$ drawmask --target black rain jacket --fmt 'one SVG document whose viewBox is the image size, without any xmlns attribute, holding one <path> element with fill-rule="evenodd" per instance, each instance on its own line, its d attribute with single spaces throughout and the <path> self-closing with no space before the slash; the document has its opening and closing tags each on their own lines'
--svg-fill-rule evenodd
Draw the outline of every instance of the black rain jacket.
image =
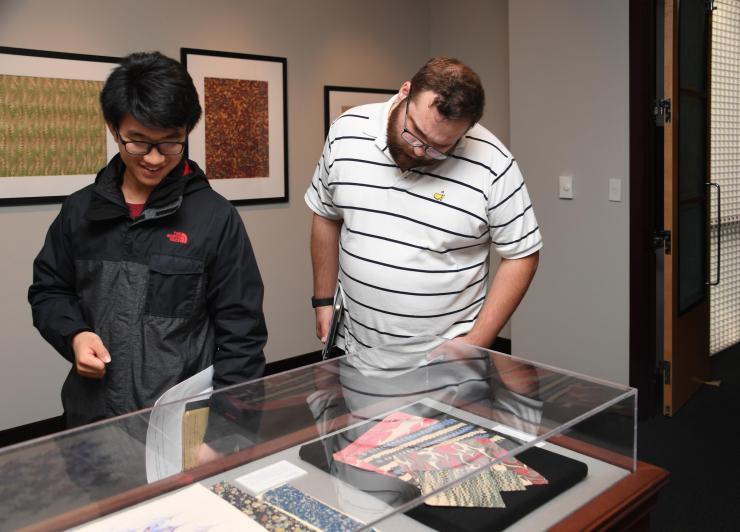
<svg viewBox="0 0 740 532">
<path fill-rule="evenodd" d="M 268 338 L 262 309 L 263 284 L 248 236 L 238 213 L 228 201 L 213 190 L 195 162 L 184 160 L 153 190 L 140 216 L 132 220 L 120 189 L 125 166 L 118 155 L 96 177 L 95 183 L 67 197 L 33 265 L 33 282 L 28 293 L 34 324 L 46 340 L 64 357 L 74 364 L 71 340 L 80 331 L 95 331 L 108 349 L 112 359 L 102 380 L 83 378 L 72 368 L 62 388 L 62 401 L 68 426 L 75 426 L 150 406 L 169 387 L 214 364 L 214 389 L 262 376 L 264 369 L 263 348 Z"/>
</svg>

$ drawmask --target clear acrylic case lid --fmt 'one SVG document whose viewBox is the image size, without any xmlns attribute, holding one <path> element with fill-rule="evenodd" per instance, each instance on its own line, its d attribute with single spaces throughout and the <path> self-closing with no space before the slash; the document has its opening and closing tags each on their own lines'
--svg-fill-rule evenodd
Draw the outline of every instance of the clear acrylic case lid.
<svg viewBox="0 0 740 532">
<path fill-rule="evenodd" d="M 418 338 L 311 365 L 209 393 L 207 372 L 162 398 L 153 408 L 0 449 L 0 529 L 33 528 L 48 530 L 90 525 L 100 529 L 145 522 L 179 497 L 196 497 L 184 505 L 197 509 L 216 493 L 233 508 L 245 502 L 281 507 L 290 515 L 320 509 L 321 517 L 301 515 L 298 521 L 320 528 L 329 514 L 346 517 L 342 529 L 413 530 L 470 526 L 458 520 L 462 514 L 484 520 L 487 528 L 546 528 L 636 469 L 636 391 L 630 387 L 602 381 L 454 341 L 437 338 Z M 290 496 L 301 501 L 292 512 L 286 508 Z"/>
</svg>

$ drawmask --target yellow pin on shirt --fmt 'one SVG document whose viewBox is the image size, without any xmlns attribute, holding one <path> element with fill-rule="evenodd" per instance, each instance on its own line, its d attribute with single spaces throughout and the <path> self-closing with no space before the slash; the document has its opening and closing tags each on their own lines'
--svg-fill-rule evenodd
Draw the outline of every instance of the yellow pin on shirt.
<svg viewBox="0 0 740 532">
<path fill-rule="evenodd" d="M 440 191 L 442 192 L 435 192 L 433 196 L 435 200 L 441 201 L 444 199 L 445 195 L 444 191 Z"/>
</svg>

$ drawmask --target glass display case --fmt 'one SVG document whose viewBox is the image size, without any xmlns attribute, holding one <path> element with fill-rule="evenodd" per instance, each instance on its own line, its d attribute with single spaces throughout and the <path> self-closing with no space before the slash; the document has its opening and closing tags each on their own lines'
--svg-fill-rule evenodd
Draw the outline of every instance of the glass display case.
<svg viewBox="0 0 740 532">
<path fill-rule="evenodd" d="M 666 476 L 657 469 L 647 471 L 636 459 L 636 390 L 515 357 L 439 338 L 419 338 L 318 363 L 211 393 L 209 369 L 167 392 L 153 408 L 0 449 L 0 529 L 163 530 L 254 530 L 540 530 L 570 523 L 621 518 L 659 487 Z"/>
</svg>

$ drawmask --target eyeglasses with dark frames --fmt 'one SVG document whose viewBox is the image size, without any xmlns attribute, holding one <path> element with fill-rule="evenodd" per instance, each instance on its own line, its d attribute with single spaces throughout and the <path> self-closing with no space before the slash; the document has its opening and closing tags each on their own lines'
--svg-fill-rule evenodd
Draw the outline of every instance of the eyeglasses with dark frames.
<svg viewBox="0 0 740 532">
<path fill-rule="evenodd" d="M 437 160 L 443 160 L 447 158 L 447 155 L 436 148 L 425 142 L 420 139 L 407 128 L 407 122 L 409 105 L 411 98 L 410 92 L 406 99 L 405 115 L 401 137 L 407 143 L 414 148 L 423 148 L 427 157 Z"/>
<path fill-rule="evenodd" d="M 125 150 L 128 154 L 136 156 L 144 156 L 150 153 L 152 149 L 156 147 L 157 151 L 164 156 L 176 156 L 182 154 L 184 150 L 185 142 L 163 141 L 165 142 L 152 143 L 144 141 L 136 141 L 124 140 L 117 129 L 116 133 L 121 144 L 123 144 Z"/>
</svg>

